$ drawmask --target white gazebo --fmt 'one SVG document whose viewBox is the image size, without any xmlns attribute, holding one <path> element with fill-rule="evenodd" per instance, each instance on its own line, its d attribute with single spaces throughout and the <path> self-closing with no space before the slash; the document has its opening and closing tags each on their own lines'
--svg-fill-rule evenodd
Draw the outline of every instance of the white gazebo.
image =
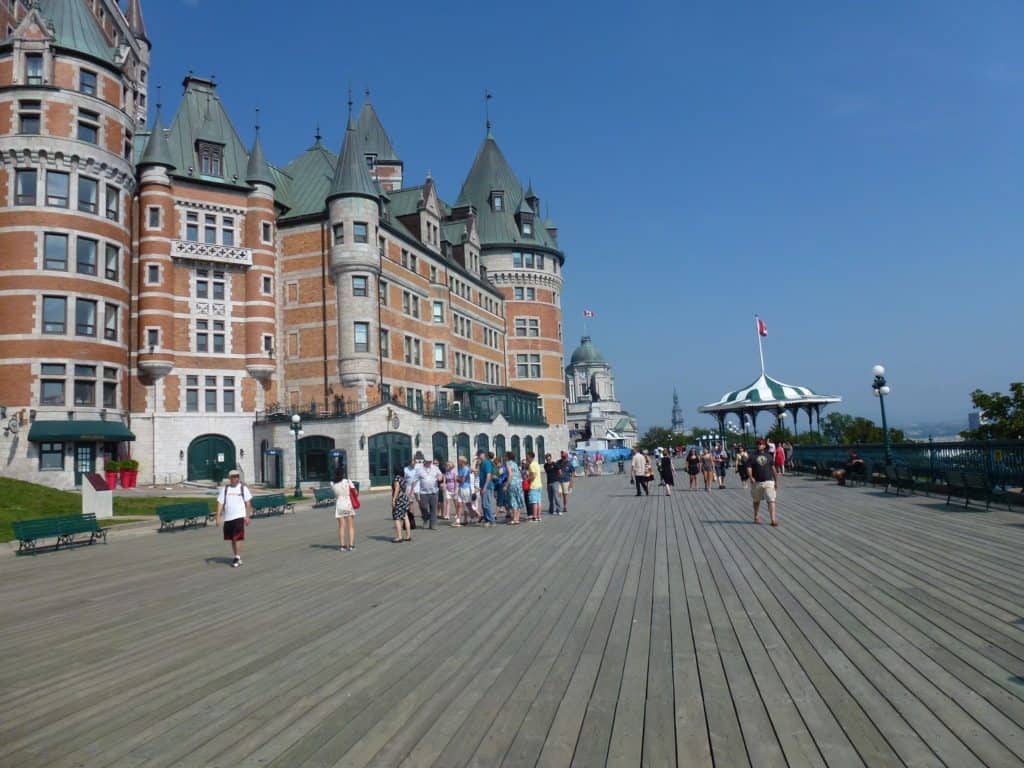
<svg viewBox="0 0 1024 768">
<path fill-rule="evenodd" d="M 698 412 L 713 414 L 718 420 L 721 435 L 725 433 L 725 418 L 733 413 L 740 419 L 745 435 L 749 421 L 755 436 L 757 432 L 757 415 L 767 410 L 781 424 L 787 415 L 792 418 L 794 435 L 797 431 L 799 414 L 805 411 L 808 417 L 808 429 L 813 430 L 816 418 L 820 429 L 820 412 L 823 407 L 841 401 L 841 397 L 818 394 L 807 387 L 786 384 L 763 374 L 748 386 L 727 393 L 718 401 L 701 406 Z"/>
</svg>

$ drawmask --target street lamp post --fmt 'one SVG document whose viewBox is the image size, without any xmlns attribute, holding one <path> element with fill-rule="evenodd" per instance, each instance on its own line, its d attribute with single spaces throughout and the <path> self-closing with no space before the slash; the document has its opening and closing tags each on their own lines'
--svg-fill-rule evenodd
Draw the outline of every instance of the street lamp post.
<svg viewBox="0 0 1024 768">
<path fill-rule="evenodd" d="M 291 418 L 291 424 L 290 428 L 294 435 L 295 441 L 295 483 L 294 496 L 300 499 L 303 495 L 301 489 L 299 477 L 299 466 L 298 443 L 300 437 L 304 434 L 302 429 L 301 416 L 298 414 L 293 414 Z"/>
<path fill-rule="evenodd" d="M 875 365 L 872 370 L 874 377 L 872 388 L 875 396 L 879 398 L 881 413 L 884 446 L 885 464 L 892 465 L 892 456 L 890 439 L 890 435 L 888 430 L 884 402 L 885 396 L 889 394 L 890 389 L 884 376 L 885 372 L 884 366 L 880 365 Z"/>
</svg>

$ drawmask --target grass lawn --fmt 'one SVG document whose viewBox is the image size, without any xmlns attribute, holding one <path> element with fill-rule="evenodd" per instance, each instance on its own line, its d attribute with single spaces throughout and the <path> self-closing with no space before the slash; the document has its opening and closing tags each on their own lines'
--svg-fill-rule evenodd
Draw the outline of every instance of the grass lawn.
<svg viewBox="0 0 1024 768">
<path fill-rule="evenodd" d="M 81 498 L 79 494 L 54 489 L 26 482 L 4 478 L 0 478 L 0 542 L 13 540 L 12 522 L 28 518 L 76 514 L 81 513 Z M 115 515 L 155 515 L 155 507 L 166 504 L 190 501 L 203 501 L 210 505 L 212 511 L 215 507 L 215 498 L 155 497 L 143 497 L 121 498 L 115 493 L 113 503 Z"/>
</svg>

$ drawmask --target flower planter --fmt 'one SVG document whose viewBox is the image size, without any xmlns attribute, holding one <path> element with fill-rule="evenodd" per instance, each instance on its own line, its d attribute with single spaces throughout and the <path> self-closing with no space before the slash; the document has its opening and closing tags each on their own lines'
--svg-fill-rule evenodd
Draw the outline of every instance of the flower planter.
<svg viewBox="0 0 1024 768">
<path fill-rule="evenodd" d="M 119 473 L 120 475 L 120 480 L 122 488 L 135 488 L 138 474 L 138 470 L 121 469 Z"/>
<path fill-rule="evenodd" d="M 105 478 L 108 488 L 112 490 L 116 488 L 117 484 L 118 472 L 116 469 L 111 471 L 105 471 Z"/>
</svg>

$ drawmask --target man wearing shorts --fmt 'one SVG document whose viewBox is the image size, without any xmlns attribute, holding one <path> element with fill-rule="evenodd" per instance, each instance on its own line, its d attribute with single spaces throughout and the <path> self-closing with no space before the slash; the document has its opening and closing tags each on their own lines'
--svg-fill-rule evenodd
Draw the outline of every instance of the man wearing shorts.
<svg viewBox="0 0 1024 768">
<path fill-rule="evenodd" d="M 755 523 L 760 523 L 759 507 L 762 500 L 767 502 L 771 526 L 778 526 L 776 511 L 776 469 L 774 465 L 774 457 L 768 449 L 764 438 L 758 438 L 756 452 L 748 458 L 748 466 L 752 482 L 751 493 Z"/>
<path fill-rule="evenodd" d="M 548 514 L 553 515 L 561 515 L 560 475 L 560 470 L 559 463 L 554 460 L 551 454 L 546 454 L 543 467 L 545 474 L 546 485 L 548 500 Z"/>
<path fill-rule="evenodd" d="M 236 568 L 241 566 L 241 543 L 245 537 L 245 527 L 251 522 L 252 508 L 252 496 L 247 486 L 240 482 L 240 472 L 233 468 L 229 473 L 229 485 L 222 487 L 219 492 L 215 521 L 219 526 L 223 516 L 223 539 L 231 542 L 234 557 L 230 567 Z"/>
<path fill-rule="evenodd" d="M 529 469 L 529 486 L 527 502 L 531 520 L 537 521 L 541 520 L 541 507 L 543 487 L 543 483 L 540 466 L 533 452 L 527 452 L 526 458 Z"/>
<path fill-rule="evenodd" d="M 480 450 L 477 455 L 479 462 L 479 483 L 480 487 L 479 498 L 485 527 L 490 527 L 495 521 L 495 469 L 490 457 L 485 451 Z"/>
<path fill-rule="evenodd" d="M 567 452 L 562 450 L 558 465 L 560 473 L 559 480 L 562 502 L 559 514 L 563 514 L 567 512 L 568 502 L 568 497 L 572 491 L 574 474 L 574 468 Z"/>
</svg>

